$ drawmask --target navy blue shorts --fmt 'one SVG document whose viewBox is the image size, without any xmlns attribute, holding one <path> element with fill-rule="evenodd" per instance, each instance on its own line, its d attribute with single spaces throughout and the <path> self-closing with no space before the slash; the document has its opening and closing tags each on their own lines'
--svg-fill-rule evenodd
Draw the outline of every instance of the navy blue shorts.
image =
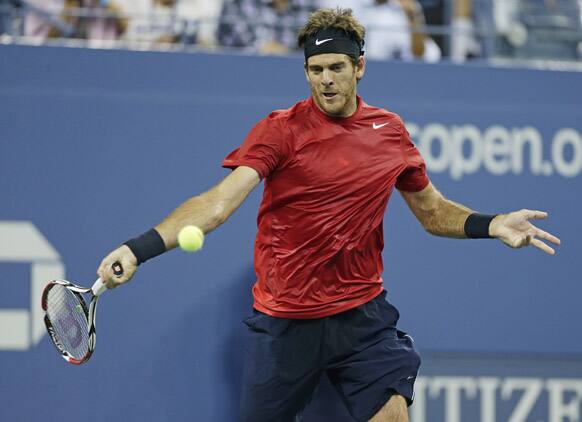
<svg viewBox="0 0 582 422">
<path fill-rule="evenodd" d="M 413 388 L 420 364 L 420 358 L 414 348 L 412 339 L 407 334 L 396 329 L 399 311 L 385 300 L 386 294 L 384 290 L 379 296 L 365 304 L 353 309 L 328 317 L 316 319 L 289 319 L 272 317 L 255 310 L 252 316 L 243 321 L 249 328 L 245 356 L 245 363 L 241 404 L 241 422 L 292 422 L 309 401 L 322 375 L 326 373 L 352 416 L 358 421 L 367 421 L 378 412 L 393 394 L 401 394 L 411 405 L 413 396 Z"/>
</svg>

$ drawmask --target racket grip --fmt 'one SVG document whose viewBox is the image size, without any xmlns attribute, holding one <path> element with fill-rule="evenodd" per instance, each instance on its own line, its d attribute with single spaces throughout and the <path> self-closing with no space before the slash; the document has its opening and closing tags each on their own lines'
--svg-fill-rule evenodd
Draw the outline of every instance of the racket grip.
<svg viewBox="0 0 582 422">
<path fill-rule="evenodd" d="M 107 286 L 105 284 L 101 279 L 102 278 L 98 278 L 93 285 L 91 289 L 93 294 L 93 295 L 98 296 L 105 292 L 107 290 Z"/>
</svg>

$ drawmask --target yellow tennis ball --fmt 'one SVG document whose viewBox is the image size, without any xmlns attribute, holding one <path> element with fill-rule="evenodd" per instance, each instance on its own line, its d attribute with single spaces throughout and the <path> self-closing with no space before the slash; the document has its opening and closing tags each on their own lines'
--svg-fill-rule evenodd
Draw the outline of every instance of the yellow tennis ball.
<svg viewBox="0 0 582 422">
<path fill-rule="evenodd" d="M 178 235 L 178 243 L 182 250 L 189 252 L 194 252 L 198 250 L 203 246 L 204 240 L 204 234 L 201 229 L 197 227 L 192 225 L 188 225 L 181 229 Z"/>
</svg>

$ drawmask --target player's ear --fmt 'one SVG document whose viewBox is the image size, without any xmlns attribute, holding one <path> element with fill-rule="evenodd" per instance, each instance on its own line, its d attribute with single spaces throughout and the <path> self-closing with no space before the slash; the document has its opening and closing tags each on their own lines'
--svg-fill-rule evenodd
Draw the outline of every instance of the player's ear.
<svg viewBox="0 0 582 422">
<path fill-rule="evenodd" d="M 308 74 L 307 60 L 306 62 L 305 60 L 304 65 L 304 71 L 307 82 L 310 82 Z"/>
<path fill-rule="evenodd" d="M 363 55 L 360 55 L 356 64 L 356 78 L 358 81 L 364 77 L 366 64 L 365 59 Z"/>
</svg>

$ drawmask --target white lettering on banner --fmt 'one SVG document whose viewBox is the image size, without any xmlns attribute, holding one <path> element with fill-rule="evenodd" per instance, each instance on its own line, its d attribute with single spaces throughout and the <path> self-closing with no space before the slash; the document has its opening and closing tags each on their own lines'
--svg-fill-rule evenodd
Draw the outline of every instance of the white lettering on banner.
<svg viewBox="0 0 582 422">
<path fill-rule="evenodd" d="M 410 414 L 411 422 L 426 422 L 426 411 L 427 405 L 426 400 L 426 396 L 425 392 L 429 378 L 425 377 L 418 377 L 414 384 L 414 389 L 413 404 L 410 408 Z"/>
<path fill-rule="evenodd" d="M 457 126 L 453 126 L 451 130 L 453 151 L 451 166 L 451 176 L 456 179 L 462 177 L 463 174 L 471 174 L 477 172 L 481 164 L 482 149 L 483 145 L 481 141 L 481 135 L 477 127 L 471 125 L 467 125 L 462 127 Z M 466 157 L 464 153 L 464 144 L 468 142 L 471 153 Z"/>
<path fill-rule="evenodd" d="M 511 132 L 514 142 L 512 158 L 512 171 L 516 174 L 521 174 L 524 170 L 524 162 L 526 159 L 524 151 L 529 151 L 529 156 L 530 170 L 532 174 L 537 175 L 542 174 L 543 150 L 543 142 L 542 137 L 538 130 L 532 127 L 526 127 L 520 129 L 514 128 Z M 552 172 L 551 163 L 547 163 L 549 167 L 549 176 Z"/>
<path fill-rule="evenodd" d="M 446 141 L 449 137 L 448 129 L 443 125 L 435 123 L 427 125 L 421 132 L 419 127 L 413 123 L 408 123 L 406 126 L 412 138 L 417 140 L 417 144 L 429 170 L 438 173 L 446 171 L 450 164 L 450 160 L 452 144 Z M 433 141 L 439 141 L 440 156 L 432 156 L 433 146 Z"/>
<path fill-rule="evenodd" d="M 495 400 L 496 396 L 496 391 L 499 387 L 500 381 L 498 378 L 492 377 L 480 377 L 477 382 L 481 396 L 481 403 L 480 412 L 481 422 L 496 422 L 496 404 Z"/>
<path fill-rule="evenodd" d="M 549 393 L 549 422 L 561 422 L 565 419 L 569 421 L 580 421 L 580 410 L 582 402 L 582 383 L 569 379 L 552 379 L 545 382 Z M 565 397 L 566 393 L 572 396 L 566 404 Z"/>
<path fill-rule="evenodd" d="M 554 133 L 550 141 L 550 158 L 544 160 L 544 139 L 538 130 L 533 127 L 508 128 L 500 125 L 492 125 L 483 131 L 471 124 L 447 126 L 439 123 L 430 123 L 422 127 L 414 123 L 407 123 L 407 128 L 412 138 L 416 140 L 419 149 L 425 160 L 429 171 L 437 173 L 448 172 L 452 179 L 459 180 L 463 177 L 477 172 L 482 169 L 494 175 L 522 174 L 527 163 L 532 175 L 549 177 L 555 173 L 563 177 L 574 177 L 582 173 L 582 134 L 573 128 L 563 128 Z"/>
<path fill-rule="evenodd" d="M 414 403 L 410 410 L 411 422 L 425 422 L 435 420 L 442 420 L 448 422 L 468 421 L 468 416 L 462 417 L 463 402 L 478 400 L 480 419 L 476 421 L 471 422 L 494 422 L 502 420 L 497 417 L 498 407 L 503 408 L 504 415 L 509 415 L 509 419 L 503 418 L 507 422 L 527 422 L 532 420 L 532 410 L 538 405 L 537 409 L 547 408 L 548 422 L 580 422 L 582 402 L 582 379 L 575 378 L 561 379 L 549 379 L 521 377 L 509 377 L 431 376 L 418 378 L 415 384 L 415 392 Z M 435 400 L 445 401 L 443 415 L 435 415 L 431 408 Z M 501 400 L 499 407 L 496 400 L 498 396 Z M 442 410 L 442 405 L 434 407 Z M 539 422 L 546 422 L 542 418 Z M 545 389 L 548 394 L 543 394 Z"/>
<path fill-rule="evenodd" d="M 448 422 L 461 422 L 461 394 L 464 390 L 468 398 L 473 399 L 476 397 L 477 392 L 477 388 L 475 380 L 469 377 L 436 377 L 429 386 L 429 390 L 431 398 L 435 398 L 439 396 L 441 390 L 445 390 L 445 420 Z"/>
<path fill-rule="evenodd" d="M 509 418 L 508 422 L 525 422 L 541 392 L 543 387 L 543 383 L 540 379 L 522 378 L 512 378 L 505 380 L 501 388 L 501 398 L 504 400 L 509 400 L 515 391 L 523 391 L 522 395 Z"/>
<path fill-rule="evenodd" d="M 31 265 L 30 280 L 25 280 L 31 283 L 30 292 L 30 309 L 0 309 L 0 350 L 26 350 L 40 341 L 45 332 L 42 312 L 40 304 L 43 289 L 46 281 L 64 277 L 64 268 L 58 253 L 32 223 L 27 221 L 0 221 L 0 262 L 15 263 L 27 263 Z"/>
<path fill-rule="evenodd" d="M 485 168 L 494 175 L 501 175 L 507 173 L 510 168 L 510 154 L 511 150 L 510 135 L 506 128 L 499 126 L 493 126 L 485 132 L 483 140 L 483 163 Z"/>
<path fill-rule="evenodd" d="M 556 135 L 552 144 L 552 148 L 551 155 L 558 172 L 568 177 L 574 177 L 579 173 L 582 167 L 582 140 L 579 133 L 572 129 L 561 129 Z M 573 150 L 573 157 L 570 162 L 567 162 L 564 157 L 565 155 L 564 150 L 569 144 Z"/>
</svg>

